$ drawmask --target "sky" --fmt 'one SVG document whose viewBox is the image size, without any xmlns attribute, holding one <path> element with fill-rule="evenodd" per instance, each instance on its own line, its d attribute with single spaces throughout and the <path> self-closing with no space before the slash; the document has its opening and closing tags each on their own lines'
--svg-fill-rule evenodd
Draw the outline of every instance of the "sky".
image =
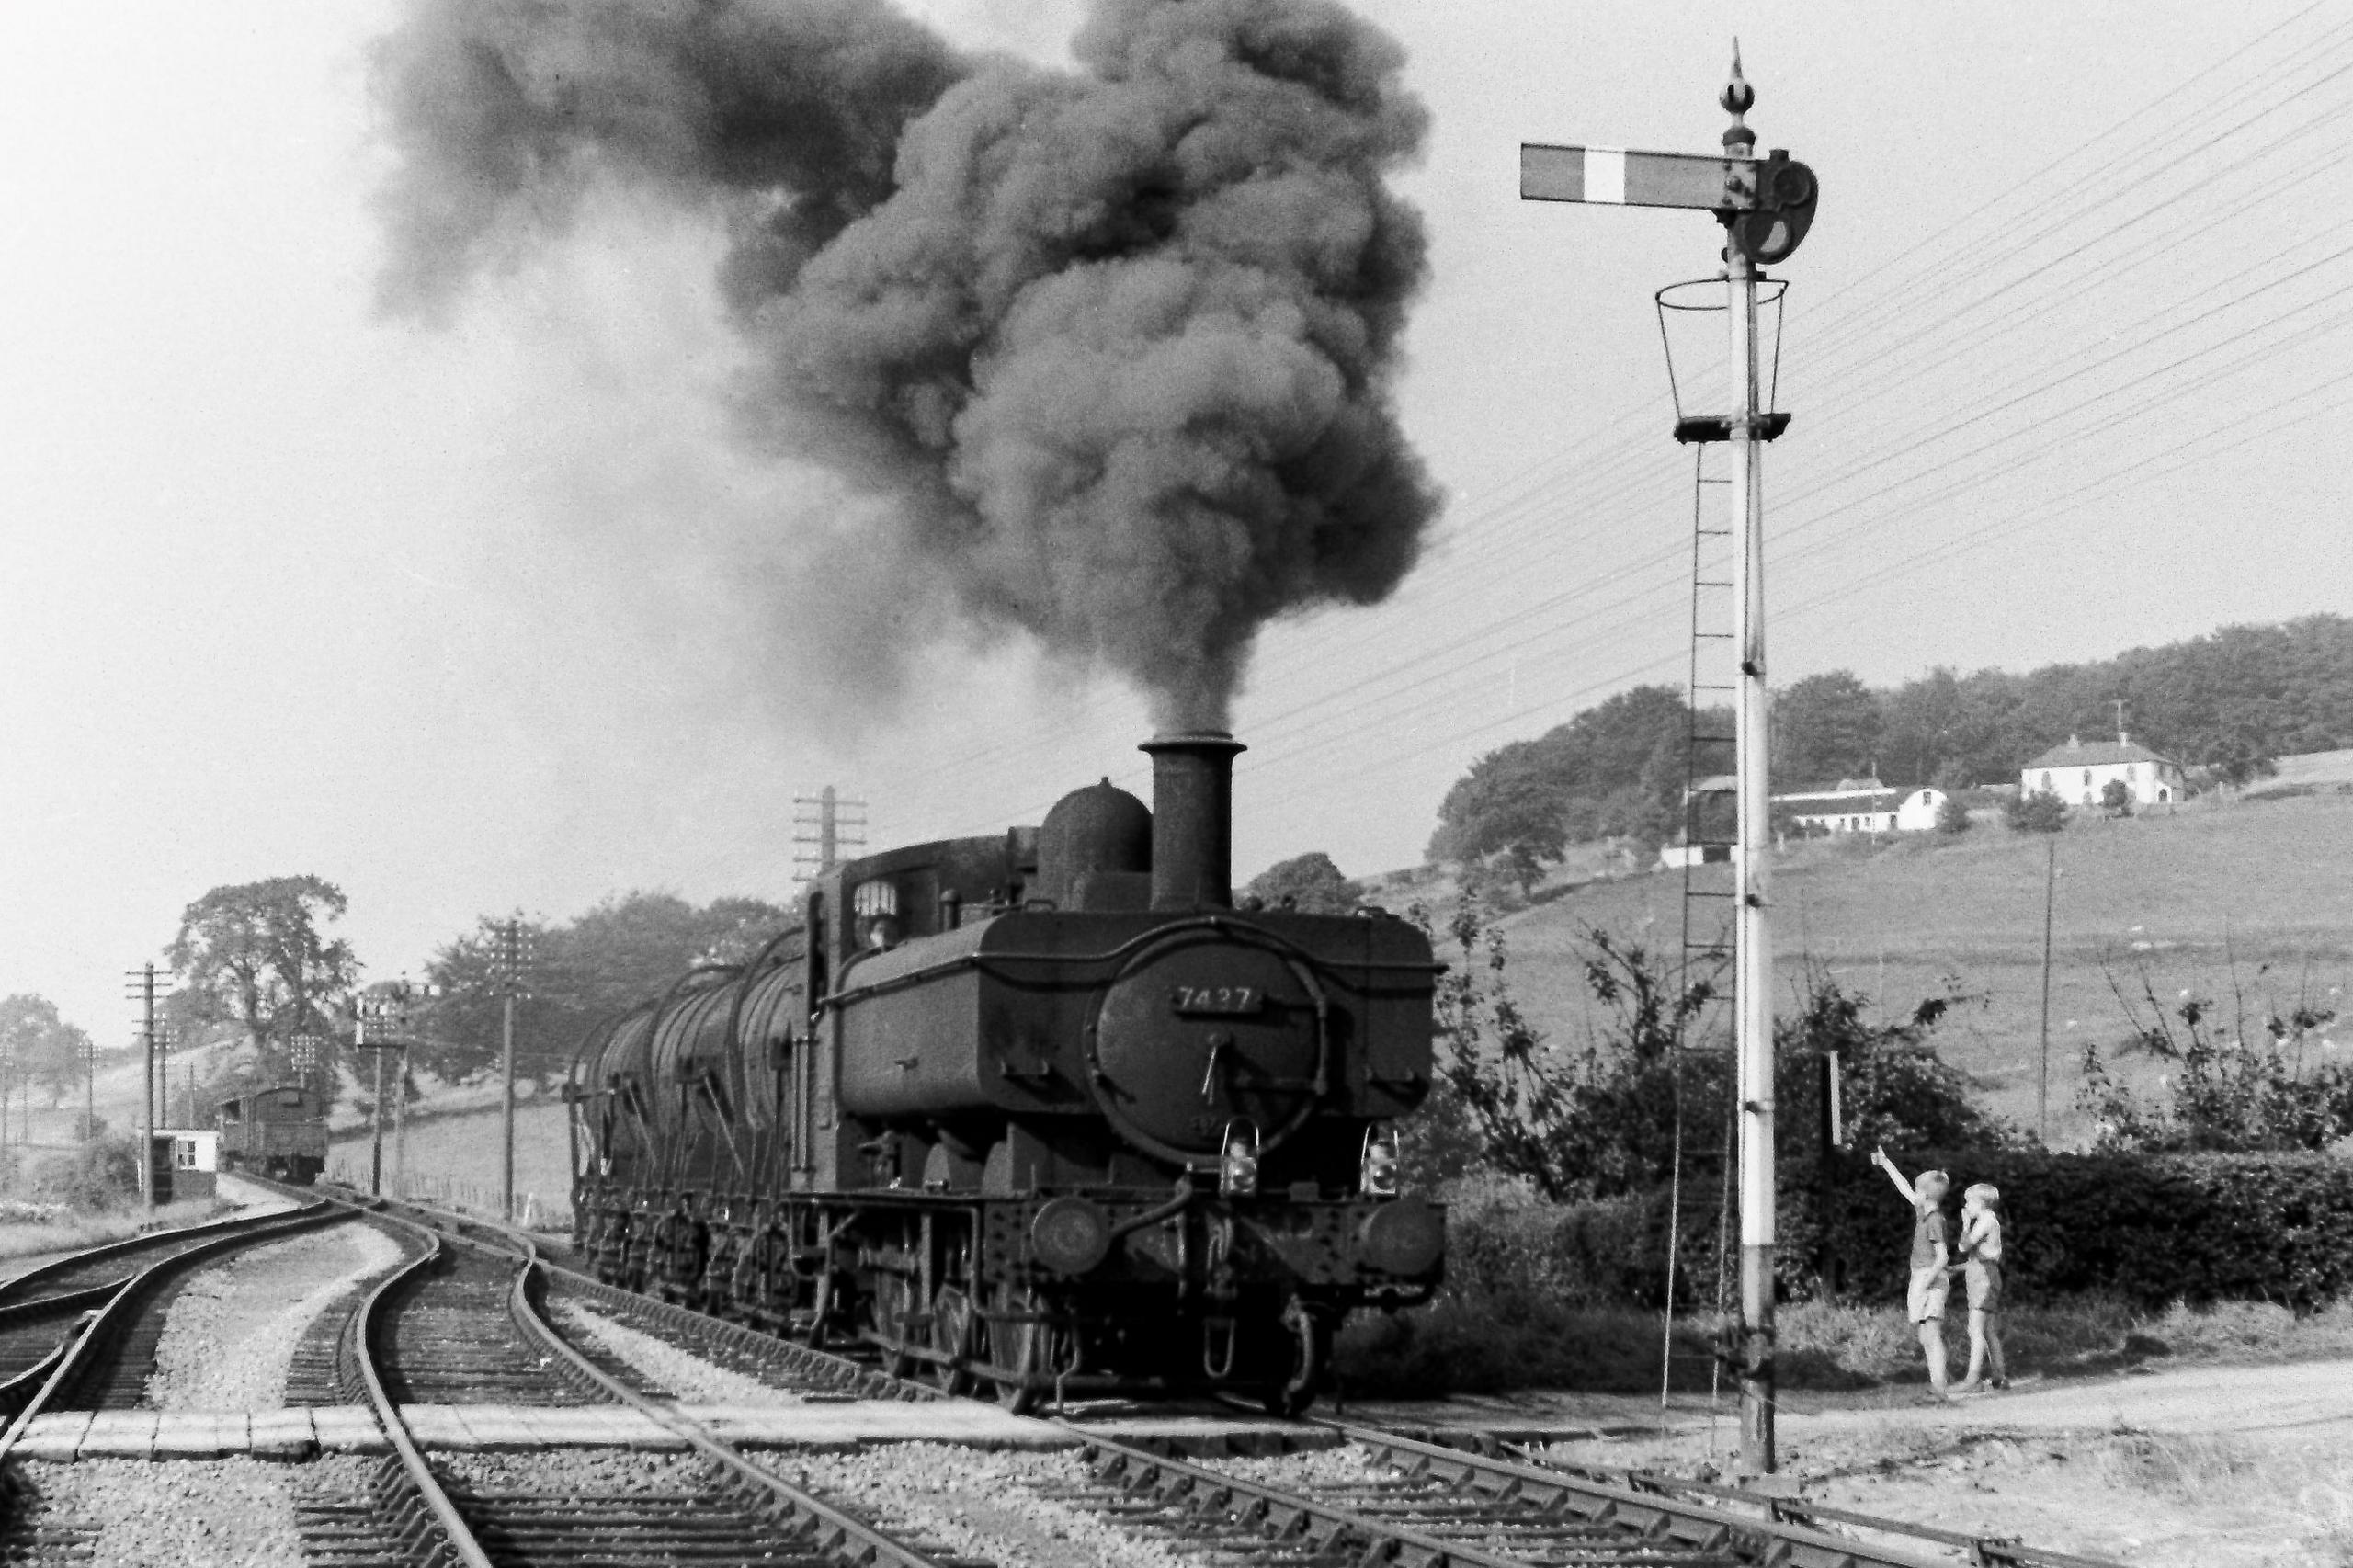
<svg viewBox="0 0 2353 1568">
<path fill-rule="evenodd" d="M 777 670 L 736 544 L 746 521 L 824 513 L 835 491 L 731 448 L 718 396 L 737 366 L 710 288 L 716 234 L 610 202 L 579 233 L 429 326 L 375 309 L 382 240 L 369 202 L 388 166 L 367 92 L 369 48 L 398 15 L 390 4 L 153 4 L 9 8 L 0 21 L 6 351 L 0 368 L 0 993 L 42 992 L 105 1042 L 125 1038 L 121 974 L 160 953 L 186 904 L 216 884 L 304 872 L 335 881 L 370 977 L 410 971 L 481 915 L 517 909 L 561 919 L 626 889 L 784 898 L 791 888 L 794 797 L 830 781 L 867 804 L 874 846 L 1034 822 L 1059 793 L 1100 776 L 1142 780 L 1142 702 L 1006 642 L 946 636 L 906 701 L 880 712 L 828 697 L 825 669 Z M 1279 625 L 1263 641 L 1237 712 L 1236 873 L 1314 848 L 1361 874 L 1416 861 L 1447 787 L 1476 756 L 1639 683 L 1686 676 L 1693 506 L 1690 453 L 1675 446 L 1653 290 L 1714 271 L 1719 234 L 1704 215 L 1521 203 L 1515 150 L 1523 139 L 1709 152 L 1724 122 L 1714 102 L 1736 34 L 1757 99 L 1750 123 L 1820 175 L 1821 212 L 1788 278 L 1778 400 L 1794 423 L 1766 458 L 1771 679 L 1844 668 L 1885 684 L 1941 665 L 2024 668 L 2348 605 L 2345 469 L 2332 436 L 2347 406 L 2342 163 L 2329 157 L 2353 89 L 2353 19 L 2325 5 L 1701 4 L 1362 1 L 1404 44 L 1434 126 L 1427 158 L 1398 183 L 1428 218 L 1434 274 L 1408 333 L 1402 421 L 1448 496 L 1429 557 L 1389 604 Z M 964 43 L 1057 61 L 1083 5 L 938 0 L 915 8 Z M 1707 404 L 1704 329 L 1683 362 L 1688 407 Z"/>
</svg>

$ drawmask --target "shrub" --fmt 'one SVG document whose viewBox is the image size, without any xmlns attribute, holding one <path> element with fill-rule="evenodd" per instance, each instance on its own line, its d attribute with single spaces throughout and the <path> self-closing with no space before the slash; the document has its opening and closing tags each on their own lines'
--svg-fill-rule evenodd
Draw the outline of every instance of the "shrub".
<svg viewBox="0 0 2353 1568">
<path fill-rule="evenodd" d="M 1732 1061 L 1725 1051 L 1698 1050 L 1703 1022 L 1717 1016 L 1714 969 L 1672 971 L 1644 948 L 1589 926 L 1582 935 L 1578 961 L 1601 1021 L 1581 1051 L 1552 1045 L 1520 1013 L 1509 983 L 1506 938 L 1469 903 L 1448 924 L 1454 962 L 1438 983 L 1438 1084 L 1432 1096 L 1438 1122 L 1428 1142 L 1441 1159 L 1468 1151 L 1469 1163 L 1435 1167 L 1440 1176 L 1474 1169 L 1522 1182 L 1548 1199 L 1590 1199 L 1644 1193 L 1671 1180 L 1679 1140 L 1686 1180 L 1709 1180 L 1730 1109 Z M 1865 1017 L 1868 999 L 1818 970 L 1808 972 L 1802 1013 L 1776 1019 L 1776 1096 L 1792 1127 L 1813 1127 L 1821 1103 L 1820 1062 L 1836 1056 L 1848 1122 L 1858 1137 L 1955 1144 L 2006 1141 L 2011 1134 L 1972 1107 L 1965 1076 L 1938 1061 L 1927 1037 L 1958 997 L 1931 997 L 1898 1022 L 1875 1022 Z M 1416 905 L 1413 917 L 1427 931 L 1429 914 Z"/>
<path fill-rule="evenodd" d="M 1968 806 L 1958 793 L 1948 793 L 1938 806 L 1936 818 L 1936 829 L 1940 835 L 1957 835 L 1971 830 L 1971 823 Z"/>
<path fill-rule="evenodd" d="M 2028 1301 L 2097 1295 L 2153 1310 L 2172 1302 L 2272 1302 L 2306 1312 L 2353 1292 L 2353 1166 L 2323 1155 L 2063 1155 L 2028 1147 L 1938 1152 L 1905 1151 L 1905 1168 L 1944 1167 L 1960 1187 L 1987 1180 L 2002 1189 L 2006 1277 Z M 1579 1204 L 1545 1203 L 1522 1188 L 1472 1187 L 1449 1209 L 1449 1297 L 1470 1303 L 1532 1297 L 1578 1309 L 1634 1308 L 1655 1312 L 1665 1302 L 1670 1199 L 1665 1189 Z M 1907 1277 L 1910 1221 L 1884 1178 L 1856 1153 L 1835 1155 L 1826 1190 L 1813 1162 L 1784 1161 L 1779 1185 L 1777 1270 L 1784 1298 L 1802 1301 L 1827 1294 L 1823 1262 L 1835 1263 L 1842 1298 L 1871 1305 L 1901 1301 Z M 1722 1194 L 1714 1181 L 1686 1183 L 1677 1230 L 1676 1309 L 1718 1307 L 1718 1280 L 1736 1275 L 1737 1257 L 1721 1244 Z"/>
<path fill-rule="evenodd" d="M 127 1205 L 138 1197 L 138 1148 L 135 1139 L 119 1138 L 91 1143 L 72 1152 L 46 1156 L 33 1165 L 27 1189 L 34 1199 L 86 1210 L 97 1210 Z"/>
<path fill-rule="evenodd" d="M 1958 1188 L 1986 1180 L 2002 1189 L 2006 1276 L 2029 1297 L 2102 1291 L 2152 1308 L 2170 1301 L 2268 1301 L 2308 1311 L 2353 1290 L 2353 1166 L 2318 1154 L 2159 1155 L 2065 1154 L 2024 1148 L 1906 1153 L 1905 1167 L 1939 1166 L 1949 1171 Z M 1842 1259 L 1847 1287 L 1863 1299 L 1893 1301 L 1904 1293 L 1910 1226 L 1886 1181 L 1854 1154 L 1839 1155 L 1825 1219 L 1814 1193 L 1782 1193 L 1783 1244 L 1809 1240 Z"/>
<path fill-rule="evenodd" d="M 2079 1103 L 2097 1125 L 2097 1147 L 2108 1152 L 2241 1152 L 2323 1149 L 2353 1133 L 2353 1065 L 2325 1061 L 2314 1042 L 2337 1014 L 2308 997 L 2283 1010 L 2266 1004 L 2258 1019 L 2251 1019 L 2234 969 L 2234 987 L 2241 998 L 2231 1028 L 2219 1028 L 2220 1006 L 2186 989 L 2170 1009 L 2159 1001 L 2145 967 L 2137 973 L 2142 998 L 2136 1005 L 2111 970 L 2106 976 L 2133 1030 L 2132 1047 L 2177 1065 L 2161 1098 L 2151 1099 L 2110 1076 L 2096 1042 L 2086 1045 Z"/>
<path fill-rule="evenodd" d="M 2031 832 L 2059 832 L 2064 828 L 2067 815 L 2065 805 L 2056 794 L 2047 791 L 2037 791 L 2011 797 L 2005 804 L 2005 821 L 2011 830 Z"/>
</svg>

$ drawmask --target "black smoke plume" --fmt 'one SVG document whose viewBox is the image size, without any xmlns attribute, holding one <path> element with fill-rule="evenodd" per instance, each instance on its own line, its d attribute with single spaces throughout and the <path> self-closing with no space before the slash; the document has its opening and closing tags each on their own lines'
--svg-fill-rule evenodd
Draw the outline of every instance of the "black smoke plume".
<svg viewBox="0 0 2353 1568">
<path fill-rule="evenodd" d="M 1438 497 L 1399 430 L 1390 397 L 1405 305 L 1426 276 L 1421 224 L 1382 182 L 1419 149 L 1427 117 L 1401 83 L 1396 44 L 1329 0 L 1099 0 L 1074 42 L 1074 73 L 965 54 L 878 0 L 419 0 L 378 53 L 375 85 L 399 162 L 384 199 L 394 242 L 382 285 L 392 307 L 434 315 L 466 286 L 563 233 L 599 183 L 619 185 L 727 224 L 724 298 L 761 370 L 745 397 L 745 427 L 764 447 L 820 463 L 891 503 L 892 536 L 872 541 L 926 581 L 946 580 L 961 611 L 983 627 L 1022 627 L 1059 654 L 1109 665 L 1151 692 L 1165 724 L 1221 724 L 1259 628 L 1319 602 L 1377 602 L 1412 566 Z"/>
</svg>

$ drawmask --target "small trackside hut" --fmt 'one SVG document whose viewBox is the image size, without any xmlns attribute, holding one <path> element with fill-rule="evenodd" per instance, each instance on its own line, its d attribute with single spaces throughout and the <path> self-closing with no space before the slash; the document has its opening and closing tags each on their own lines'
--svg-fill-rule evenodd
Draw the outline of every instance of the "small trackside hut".
<svg viewBox="0 0 2353 1568">
<path fill-rule="evenodd" d="M 219 1102 L 214 1124 L 219 1133 L 217 1160 L 221 1171 L 247 1173 L 302 1185 L 313 1183 L 324 1169 L 328 1142 L 325 1096 L 302 1085 L 282 1085 L 256 1088 Z"/>
</svg>

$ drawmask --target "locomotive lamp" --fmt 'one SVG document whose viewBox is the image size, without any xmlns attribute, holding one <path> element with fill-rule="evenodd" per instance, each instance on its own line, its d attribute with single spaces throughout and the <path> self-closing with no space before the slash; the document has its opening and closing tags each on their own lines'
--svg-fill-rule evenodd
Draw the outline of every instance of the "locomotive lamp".
<svg viewBox="0 0 2353 1568">
<path fill-rule="evenodd" d="M 1393 1125 L 1377 1122 L 1366 1130 L 1360 1159 L 1359 1192 L 1368 1197 L 1393 1197 L 1399 1192 L 1399 1148 Z"/>
<path fill-rule="evenodd" d="M 1227 1124 L 1220 1163 L 1220 1193 L 1228 1196 L 1256 1194 L 1258 1185 L 1259 1157 L 1259 1139 L 1256 1124 L 1245 1119 L 1238 1119 Z"/>
</svg>

